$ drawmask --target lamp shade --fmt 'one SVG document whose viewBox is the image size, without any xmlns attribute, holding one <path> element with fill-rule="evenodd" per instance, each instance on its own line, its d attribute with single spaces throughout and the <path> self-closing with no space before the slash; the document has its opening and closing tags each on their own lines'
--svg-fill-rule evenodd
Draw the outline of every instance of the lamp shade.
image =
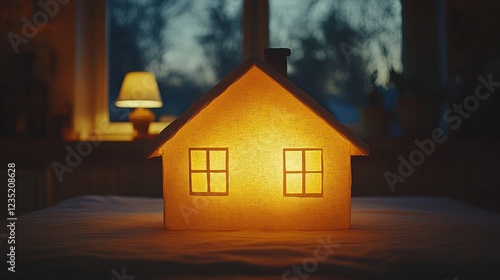
<svg viewBox="0 0 500 280">
<path fill-rule="evenodd" d="M 115 103 L 116 107 L 133 108 L 159 108 L 163 106 L 157 82 L 154 73 L 138 71 L 136 72 L 131 72 L 127 73 L 122 84 L 117 101 Z"/>
</svg>

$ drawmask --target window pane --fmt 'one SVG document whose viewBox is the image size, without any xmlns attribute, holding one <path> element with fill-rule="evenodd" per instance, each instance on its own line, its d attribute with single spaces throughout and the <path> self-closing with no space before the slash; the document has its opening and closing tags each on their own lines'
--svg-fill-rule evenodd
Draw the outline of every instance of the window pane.
<svg viewBox="0 0 500 280">
<path fill-rule="evenodd" d="M 207 187 L 207 173 L 191 173 L 191 188 L 192 192 L 207 192 L 208 188 Z"/>
<path fill-rule="evenodd" d="M 306 194 L 321 194 L 322 192 L 322 174 L 320 173 L 306 173 L 305 176 L 306 176 L 305 183 L 306 184 L 305 189 Z"/>
<path fill-rule="evenodd" d="M 210 151 L 210 170 L 225 170 L 227 169 L 226 164 L 226 151 Z"/>
<path fill-rule="evenodd" d="M 156 76 L 164 106 L 153 110 L 159 120 L 167 120 L 182 113 L 231 70 L 241 62 L 242 45 L 241 26 L 242 0 L 199 1 L 191 0 L 108 0 L 107 14 L 108 24 L 108 54 L 109 106 L 111 121 L 128 121 L 127 112 L 114 106 L 125 74 L 131 71 L 152 71 Z"/>
<path fill-rule="evenodd" d="M 210 173 L 210 191 L 213 192 L 219 192 L 223 193 L 227 192 L 226 181 L 226 173 Z"/>
<path fill-rule="evenodd" d="M 289 59 L 289 79 L 314 98 L 342 122 L 358 122 L 357 105 L 367 103 L 367 94 L 374 88 L 371 80 L 372 74 L 376 73 L 375 86 L 384 87 L 388 82 L 390 66 L 401 71 L 402 31 L 401 0 L 334 0 L 318 0 L 314 1 L 292 0 L 270 0 L 270 47 L 288 47 L 292 49 L 292 54 Z"/>
<path fill-rule="evenodd" d="M 286 186 L 285 193 L 288 194 L 301 194 L 302 192 L 302 174 L 286 174 Z"/>
<path fill-rule="evenodd" d="M 307 150 L 309 151 L 305 151 L 306 165 L 306 171 L 322 171 L 322 151 L 320 150 Z"/>
<path fill-rule="evenodd" d="M 206 153 L 206 151 L 204 150 L 191 150 L 190 153 L 191 165 L 191 169 L 194 170 L 207 170 Z"/>
<path fill-rule="evenodd" d="M 302 171 L 302 151 L 285 151 L 286 171 Z"/>
</svg>

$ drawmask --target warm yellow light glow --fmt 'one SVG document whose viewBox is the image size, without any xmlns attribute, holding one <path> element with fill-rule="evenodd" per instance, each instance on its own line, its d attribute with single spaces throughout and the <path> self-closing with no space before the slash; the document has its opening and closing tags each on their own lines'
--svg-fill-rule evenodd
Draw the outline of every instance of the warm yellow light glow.
<svg viewBox="0 0 500 280">
<path fill-rule="evenodd" d="M 206 151 L 204 150 L 191 150 L 191 166 L 192 170 L 207 170 L 207 160 Z"/>
<path fill-rule="evenodd" d="M 214 229 L 218 230 L 250 228 L 271 229 L 319 229 L 348 228 L 350 219 L 350 143 L 258 68 L 253 68 L 188 122 L 163 146 L 165 175 L 164 182 L 169 187 L 165 189 L 165 225 L 172 229 Z M 186 214 L 179 210 L 179 204 L 194 207 L 200 202 L 192 198 L 202 196 L 207 205 L 198 212 L 189 216 L 189 224 L 185 219 Z M 188 181 L 191 177 L 191 192 Z"/>
<path fill-rule="evenodd" d="M 226 152 L 224 151 L 210 151 L 210 170 L 225 170 L 226 168 Z"/>
<path fill-rule="evenodd" d="M 293 196 L 323 196 L 322 183 L 323 174 L 322 155 L 322 149 L 313 149 L 309 148 L 301 149 L 294 148 L 296 149 L 284 149 L 285 174 L 284 191 L 284 195 Z"/>
<path fill-rule="evenodd" d="M 308 150 L 310 151 L 305 151 L 305 163 L 306 171 L 321 171 L 322 169 L 321 162 L 322 164 L 321 155 L 321 151 L 317 150 Z"/>
<path fill-rule="evenodd" d="M 192 191 L 195 192 L 207 192 L 208 190 L 207 185 L 208 187 L 208 184 L 207 173 L 193 173 L 191 174 L 192 186 Z"/>
<path fill-rule="evenodd" d="M 300 151 L 286 151 L 285 154 L 286 167 L 286 171 L 302 171 L 302 152 Z"/>
<path fill-rule="evenodd" d="M 210 190 L 211 192 L 222 193 L 226 191 L 226 174 L 224 173 L 216 173 L 212 172 L 211 174 L 210 172 Z"/>
<path fill-rule="evenodd" d="M 227 157 L 227 149 L 221 148 L 189 148 L 190 174 L 190 182 L 191 194 L 196 195 L 223 195 L 227 194 L 227 178 L 228 174 L 227 165 L 228 160 Z"/>
<path fill-rule="evenodd" d="M 306 173 L 305 176 L 305 190 L 306 194 L 321 194 L 322 192 L 322 174 L 320 173 Z"/>
<path fill-rule="evenodd" d="M 149 125 L 156 117 L 154 113 L 146 108 L 158 108 L 162 107 L 162 103 L 157 82 L 155 76 L 149 72 L 128 72 L 125 77 L 120 90 L 118 99 L 115 103 L 116 107 L 137 108 L 129 114 L 129 119 L 132 123 L 134 128 L 134 139 L 145 139 L 149 138 Z"/>
<path fill-rule="evenodd" d="M 153 73 L 149 72 L 141 72 L 130 72 L 126 74 L 120 90 L 118 99 L 115 103 L 116 107 L 135 108 L 158 108 L 162 107 L 162 103 L 158 86 L 156 79 Z"/>
<path fill-rule="evenodd" d="M 286 174 L 286 188 L 285 192 L 288 194 L 298 194 L 302 193 L 302 174 Z"/>
<path fill-rule="evenodd" d="M 123 108 L 160 108 L 162 107 L 162 103 L 161 101 L 153 100 L 117 100 L 115 103 L 116 107 Z"/>
<path fill-rule="evenodd" d="M 301 99 L 299 90 L 284 87 L 278 75 L 253 64 L 240 73 L 232 74 L 205 97 L 205 103 L 196 104 L 186 117 L 181 117 L 158 136 L 162 141 L 149 151 L 149 155 L 162 155 L 164 194 L 164 222 L 167 229 L 193 229 L 226 230 L 255 228 L 260 229 L 297 229 L 312 230 L 350 228 L 351 171 L 350 160 L 351 155 L 365 153 L 362 146 L 355 146 L 345 135 L 345 128 L 333 121 L 327 121 Z"/>
</svg>

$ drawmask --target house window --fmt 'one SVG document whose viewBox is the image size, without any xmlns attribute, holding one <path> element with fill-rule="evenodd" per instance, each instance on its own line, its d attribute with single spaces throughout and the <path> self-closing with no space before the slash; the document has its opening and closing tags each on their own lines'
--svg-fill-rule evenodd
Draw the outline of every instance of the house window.
<svg viewBox="0 0 500 280">
<path fill-rule="evenodd" d="M 323 168 L 322 149 L 283 149 L 284 165 L 284 188 L 283 190 L 284 196 L 323 196 Z"/>
<path fill-rule="evenodd" d="M 228 148 L 190 148 L 189 151 L 190 195 L 211 195 L 215 196 L 220 195 L 228 195 Z"/>
</svg>

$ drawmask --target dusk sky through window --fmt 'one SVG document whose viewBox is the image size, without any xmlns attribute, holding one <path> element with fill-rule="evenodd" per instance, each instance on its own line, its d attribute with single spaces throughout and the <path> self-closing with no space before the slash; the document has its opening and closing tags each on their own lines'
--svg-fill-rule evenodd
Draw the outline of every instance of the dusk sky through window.
<svg viewBox="0 0 500 280">
<path fill-rule="evenodd" d="M 124 74 L 129 71 L 140 70 L 152 71 L 157 77 L 165 105 L 186 98 L 179 106 L 172 104 L 158 111 L 160 115 L 178 115 L 200 96 L 209 89 L 242 60 L 242 37 L 241 33 L 242 1 L 236 0 L 217 1 L 163 0 L 111 0 L 109 6 L 109 22 L 114 22 L 109 26 L 110 80 L 110 103 L 114 103 Z M 307 67 L 327 69 L 324 79 L 314 82 L 322 85 L 308 87 L 303 81 L 303 89 L 341 97 L 346 95 L 346 91 L 355 91 L 360 96 L 346 98 L 347 102 L 359 102 L 365 86 L 369 84 L 370 73 L 378 71 L 377 83 L 382 86 L 387 84 L 389 66 L 402 70 L 401 55 L 401 5 L 399 0 L 382 1 L 370 0 L 319 0 L 313 1 L 291 0 L 270 0 L 270 47 L 286 47 L 292 49 L 292 55 L 289 59 L 290 78 L 300 86 L 301 71 L 311 71 Z M 347 88 L 344 83 L 357 78 L 356 83 L 362 85 L 359 89 Z M 120 51 L 116 48 L 126 48 L 135 44 L 135 50 L 128 53 L 126 49 Z M 124 34 L 130 38 L 113 39 Z M 335 28 L 325 26 L 333 21 Z M 217 63 L 224 58 L 228 63 Z M 141 57 L 134 62 L 133 55 Z M 308 57 L 312 57 L 313 61 L 307 62 Z"/>
</svg>

